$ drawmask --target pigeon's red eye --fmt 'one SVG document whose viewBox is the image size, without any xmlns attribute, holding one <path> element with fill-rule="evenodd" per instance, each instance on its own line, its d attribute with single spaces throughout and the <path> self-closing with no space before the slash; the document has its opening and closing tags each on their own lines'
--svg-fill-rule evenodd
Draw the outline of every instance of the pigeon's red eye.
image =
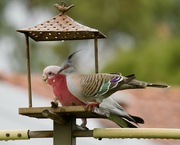
<svg viewBox="0 0 180 145">
<path fill-rule="evenodd" d="M 68 69 L 69 67 L 69 65 L 67 65 L 63 68 Z"/>
</svg>

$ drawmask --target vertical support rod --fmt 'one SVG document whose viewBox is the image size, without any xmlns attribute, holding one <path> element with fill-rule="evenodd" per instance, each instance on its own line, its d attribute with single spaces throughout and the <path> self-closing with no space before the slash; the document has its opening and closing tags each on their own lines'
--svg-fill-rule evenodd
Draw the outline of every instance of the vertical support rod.
<svg viewBox="0 0 180 145">
<path fill-rule="evenodd" d="M 30 64 L 30 60 L 29 45 L 29 38 L 27 34 L 25 32 L 26 44 L 26 58 L 27 72 L 28 86 L 28 98 L 29 108 L 32 107 L 32 98 L 31 83 L 31 75 Z"/>
<path fill-rule="evenodd" d="M 98 38 L 97 33 L 95 33 L 94 44 L 94 49 L 95 63 L 95 73 L 98 73 L 98 66 L 99 68 L 98 63 Z"/>
<path fill-rule="evenodd" d="M 76 139 L 73 135 L 73 130 L 75 130 L 76 124 L 76 118 L 75 118 L 72 116 L 70 116 L 67 123 L 64 125 L 62 125 L 54 121 L 54 126 L 53 141 L 53 145 L 76 145 Z"/>
</svg>

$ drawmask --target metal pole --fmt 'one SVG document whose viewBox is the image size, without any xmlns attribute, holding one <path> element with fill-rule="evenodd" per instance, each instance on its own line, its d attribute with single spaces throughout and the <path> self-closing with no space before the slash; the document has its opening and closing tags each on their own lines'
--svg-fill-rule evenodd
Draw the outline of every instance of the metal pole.
<svg viewBox="0 0 180 145">
<path fill-rule="evenodd" d="M 47 130 L 49 131 L 28 131 L 28 134 L 29 138 L 52 138 L 53 136 L 53 131 L 51 130 Z"/>
<path fill-rule="evenodd" d="M 98 37 L 97 33 L 95 33 L 94 44 L 94 48 L 95 62 L 95 73 L 98 73 Z"/>
<path fill-rule="evenodd" d="M 135 138 L 139 139 L 143 138 L 150 139 L 180 139 L 180 129 L 176 129 L 158 128 L 95 128 L 93 132 L 93 137 L 96 138 L 130 138 Z"/>
<path fill-rule="evenodd" d="M 130 138 L 130 139 L 134 138 L 143 139 L 141 138 L 148 139 L 180 139 L 180 129 L 164 128 L 96 128 L 92 130 L 75 130 L 75 118 L 71 118 L 67 124 L 63 125 L 57 124 L 59 123 L 54 122 L 54 131 L 50 130 L 44 131 L 39 131 L 19 130 L 0 130 L 0 141 L 3 140 L 7 140 L 5 141 L 12 140 L 26 140 L 32 138 L 49 138 L 54 137 L 54 145 L 60 145 L 58 144 L 67 145 L 75 145 L 76 141 L 76 137 L 92 137 L 101 139 L 104 138 L 111 138 L 111 139 L 115 138 L 119 138 L 123 139 Z"/>
<path fill-rule="evenodd" d="M 31 75 L 30 64 L 30 60 L 29 45 L 29 38 L 27 33 L 25 33 L 26 43 L 26 58 L 27 68 L 27 72 L 28 86 L 28 98 L 29 108 L 32 107 L 32 98 L 31 83 Z"/>
<path fill-rule="evenodd" d="M 5 141 L 12 140 L 27 140 L 31 138 L 52 138 L 53 136 L 53 132 L 52 130 L 44 131 L 37 131 L 21 130 L 0 130 L 0 141 L 5 140 Z"/>
<path fill-rule="evenodd" d="M 29 139 L 28 132 L 28 130 L 0 130 L 0 140 L 6 140 L 4 141 L 11 140 L 22 140 Z"/>
</svg>

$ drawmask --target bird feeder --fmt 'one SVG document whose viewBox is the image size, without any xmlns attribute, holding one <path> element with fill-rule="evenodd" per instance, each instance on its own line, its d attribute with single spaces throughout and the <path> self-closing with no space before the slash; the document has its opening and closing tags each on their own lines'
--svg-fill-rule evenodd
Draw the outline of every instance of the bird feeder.
<svg viewBox="0 0 180 145">
<path fill-rule="evenodd" d="M 107 37 L 102 33 L 96 29 L 91 28 L 83 25 L 77 22 L 65 14 L 68 10 L 72 8 L 74 5 L 67 7 L 65 2 L 62 2 L 61 5 L 56 4 L 54 5 L 60 12 L 59 14 L 39 24 L 30 27 L 17 30 L 19 32 L 25 34 L 26 46 L 26 59 L 27 67 L 28 89 L 28 98 L 29 108 L 19 108 L 19 114 L 31 117 L 40 118 L 51 118 L 54 122 L 53 139 L 54 145 L 56 145 L 60 143 L 68 145 L 75 145 L 75 137 L 73 137 L 73 131 L 76 126 L 76 118 L 83 117 L 89 118 L 106 116 L 106 114 L 100 116 L 99 113 L 93 114 L 92 109 L 88 110 L 83 106 L 75 107 L 77 106 L 61 107 L 56 108 L 48 107 L 32 107 L 32 100 L 31 79 L 30 58 L 29 41 L 29 37 L 36 41 L 56 41 L 75 40 L 94 39 L 94 43 L 95 65 L 95 72 L 98 73 L 98 39 Z M 68 115 L 65 119 L 61 116 Z M 50 137 L 49 134 L 44 136 Z"/>
<path fill-rule="evenodd" d="M 91 28 L 83 25 L 77 22 L 65 14 L 68 10 L 72 8 L 74 5 L 67 7 L 65 2 L 62 2 L 61 5 L 56 4 L 54 5 L 60 12 L 59 14 L 41 23 L 31 27 L 17 30 L 18 32 L 23 33 L 25 34 L 26 42 L 26 51 L 27 65 L 28 85 L 29 106 L 30 107 L 32 107 L 32 103 L 31 82 L 30 60 L 29 45 L 29 37 L 36 41 L 50 41 L 75 40 L 94 39 L 94 44 L 95 64 L 95 71 L 97 74 L 98 70 L 98 39 L 101 38 L 106 38 L 106 36 L 102 33 L 96 29 Z"/>
</svg>

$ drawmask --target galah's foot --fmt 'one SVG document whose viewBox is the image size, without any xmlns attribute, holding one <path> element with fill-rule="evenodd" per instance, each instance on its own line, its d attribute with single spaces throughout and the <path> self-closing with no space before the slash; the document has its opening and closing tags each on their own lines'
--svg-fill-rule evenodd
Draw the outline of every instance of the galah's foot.
<svg viewBox="0 0 180 145">
<path fill-rule="evenodd" d="M 58 107 L 58 103 L 53 101 L 51 103 L 51 108 L 57 108 Z"/>
<path fill-rule="evenodd" d="M 91 108 L 94 110 L 95 107 L 98 107 L 99 109 L 99 103 L 98 102 L 95 102 L 91 103 L 87 105 L 86 104 L 86 109 Z"/>
<path fill-rule="evenodd" d="M 58 98 L 56 96 L 51 103 L 51 107 L 53 108 L 57 108 L 58 106 Z"/>
</svg>

